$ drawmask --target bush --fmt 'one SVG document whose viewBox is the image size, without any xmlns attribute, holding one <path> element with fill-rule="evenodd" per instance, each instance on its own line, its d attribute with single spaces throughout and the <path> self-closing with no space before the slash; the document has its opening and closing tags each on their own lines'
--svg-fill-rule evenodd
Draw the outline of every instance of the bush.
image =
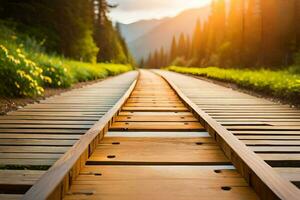
<svg viewBox="0 0 300 200">
<path fill-rule="evenodd" d="M 172 63 L 172 65 L 177 66 L 187 66 L 188 62 L 189 61 L 185 61 L 187 60 L 183 57 L 179 57 L 175 58 L 175 59 Z"/>
<path fill-rule="evenodd" d="M 123 73 L 125 73 L 125 72 L 133 70 L 133 67 L 129 65 L 113 64 L 100 64 L 102 63 L 98 64 L 98 67 L 102 67 L 106 69 L 107 70 L 109 75 L 112 76 Z"/>
<path fill-rule="evenodd" d="M 26 58 L 21 49 L 14 49 L 12 50 L 7 48 L 3 45 L 0 45 L 0 67 L 1 65 L 0 74 L 1 83 L 0 88 L 0 93 L 5 94 L 9 96 L 33 96 L 42 95 L 44 91 L 41 85 L 43 82 L 49 80 L 49 78 L 42 75 L 43 71 L 40 67 L 38 67 L 36 63 Z"/>
</svg>

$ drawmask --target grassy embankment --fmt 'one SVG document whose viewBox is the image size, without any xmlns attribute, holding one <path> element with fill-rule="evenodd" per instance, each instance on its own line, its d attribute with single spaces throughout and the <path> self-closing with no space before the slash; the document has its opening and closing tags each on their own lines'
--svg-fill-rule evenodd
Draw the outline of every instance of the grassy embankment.
<svg viewBox="0 0 300 200">
<path fill-rule="evenodd" d="M 258 70 L 236 69 L 222 69 L 217 67 L 197 68 L 181 67 L 175 66 L 171 66 L 166 69 L 171 71 L 188 74 L 196 75 L 227 82 L 235 84 L 243 88 L 249 89 L 266 95 L 274 97 L 296 104 L 300 105 L 300 73 L 295 69 L 298 67 L 292 67 L 287 70 L 275 71 L 268 70 L 262 69 Z"/>
<path fill-rule="evenodd" d="M 119 74 L 133 69 L 131 66 L 115 64 L 87 63 L 71 60 L 52 54 L 46 53 L 42 46 L 42 42 L 39 42 L 29 36 L 15 32 L 12 28 L 10 28 L 0 21 L 0 96 L 17 97 L 27 97 L 42 96 L 44 92 L 45 88 L 67 88 L 75 83 L 105 78 L 111 75 Z"/>
</svg>

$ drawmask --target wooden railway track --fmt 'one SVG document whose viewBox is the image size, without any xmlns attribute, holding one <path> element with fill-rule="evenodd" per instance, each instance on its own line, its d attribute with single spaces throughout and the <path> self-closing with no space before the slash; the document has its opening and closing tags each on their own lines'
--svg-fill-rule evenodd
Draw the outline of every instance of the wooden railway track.
<svg viewBox="0 0 300 200">
<path fill-rule="evenodd" d="M 64 200 L 79 199 L 198 199 L 218 198 L 231 199 L 256 199 L 256 195 L 246 182 L 237 172 L 221 150 L 207 133 L 199 122 L 182 102 L 178 96 L 164 80 L 151 72 L 143 71 L 140 76 L 136 87 L 109 129 L 108 133 L 96 148 L 77 177 L 73 182 L 70 190 L 65 197 Z"/>
<path fill-rule="evenodd" d="M 282 132 L 287 131 L 287 136 L 297 138 L 298 124 L 298 111 L 280 106 L 276 106 L 266 101 L 259 103 L 259 99 L 248 96 L 233 94 L 228 91 L 222 93 L 221 89 L 212 87 L 211 84 L 197 82 L 198 80 L 168 72 L 156 71 L 157 74 L 142 70 L 139 74 L 138 81 L 133 83 L 120 99 L 111 107 L 107 106 L 104 116 L 94 125 L 81 114 L 77 117 L 77 121 L 85 121 L 80 124 L 88 130 L 76 140 L 75 144 L 68 143 L 69 147 L 50 169 L 40 174 L 31 174 L 32 179 L 38 180 L 24 196 L 3 195 L 2 197 L 29 199 L 140 199 L 292 199 L 298 199 L 300 192 L 285 176 L 293 177 L 288 168 L 274 170 L 253 147 L 260 147 L 261 137 L 267 136 L 272 138 L 270 144 L 278 148 L 283 144 L 290 150 L 298 145 L 297 140 L 279 138 L 285 136 Z M 48 115 L 50 110 L 38 104 L 34 108 L 30 108 L 24 112 L 34 113 L 41 108 L 45 109 L 43 115 L 34 115 L 28 127 L 24 121 L 27 116 L 20 113 L 13 116 L 26 117 L 18 120 L 17 128 L 0 122 L 0 129 L 7 129 L 6 134 L 12 135 L 16 134 L 13 130 L 30 130 L 30 134 L 26 134 L 32 139 L 39 129 L 47 130 L 51 125 L 45 117 L 67 117 L 72 116 L 68 109 L 62 105 L 66 100 L 59 102 L 52 100 L 56 105 L 52 114 Z M 45 142 L 49 147 L 60 146 L 43 139 L 54 134 L 62 136 L 62 140 L 68 139 L 68 134 L 77 135 L 77 131 L 81 129 L 74 119 L 67 123 L 57 123 L 55 131 L 63 130 L 61 134 L 55 134 L 53 130 L 42 133 L 41 141 Z M 265 129 L 265 121 L 256 120 L 257 115 L 261 120 L 264 113 L 260 112 L 261 107 L 270 112 L 266 112 L 269 117 L 267 123 L 275 123 L 278 128 Z M 97 118 L 94 108 L 95 99 L 89 100 L 85 108 L 88 115 Z M 81 102 L 85 100 L 83 94 L 74 107 L 74 113 L 80 112 Z M 267 148 L 270 141 L 262 141 L 263 147 Z M 289 154 L 290 158 L 297 159 L 297 153 Z M 237 134 L 235 130 L 249 132 L 248 134 Z M 67 115 L 55 115 L 58 109 Z M 5 119 L 14 124 L 15 118 Z M 278 113 L 282 114 L 288 118 L 279 118 Z M 279 134 L 258 134 L 262 132 Z M 0 171 L 0 176 L 8 177 Z M 294 165 L 294 175 L 297 169 Z M 245 138 L 239 136 L 252 136 Z M 100 108 L 104 104 L 99 103 Z M 129 77 L 134 78 L 134 74 Z M 244 107 L 246 112 L 242 112 Z M 34 149 L 34 145 L 29 146 Z"/>
</svg>

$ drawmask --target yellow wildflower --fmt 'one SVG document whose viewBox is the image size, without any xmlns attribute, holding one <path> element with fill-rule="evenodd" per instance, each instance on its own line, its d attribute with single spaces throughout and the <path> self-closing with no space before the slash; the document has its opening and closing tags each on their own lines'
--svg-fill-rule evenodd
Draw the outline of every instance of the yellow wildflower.
<svg viewBox="0 0 300 200">
<path fill-rule="evenodd" d="M 17 82 L 16 83 L 15 81 L 15 85 L 19 90 L 20 86 Z"/>
<path fill-rule="evenodd" d="M 18 57 L 25 59 L 25 55 L 21 53 L 18 53 Z"/>
<path fill-rule="evenodd" d="M 46 76 L 44 76 L 44 81 L 47 83 L 51 84 L 52 83 L 52 79 L 50 77 Z"/>
<path fill-rule="evenodd" d="M 7 55 L 8 54 L 8 50 L 5 46 L 1 45 L 0 44 L 0 49 Z"/>
</svg>

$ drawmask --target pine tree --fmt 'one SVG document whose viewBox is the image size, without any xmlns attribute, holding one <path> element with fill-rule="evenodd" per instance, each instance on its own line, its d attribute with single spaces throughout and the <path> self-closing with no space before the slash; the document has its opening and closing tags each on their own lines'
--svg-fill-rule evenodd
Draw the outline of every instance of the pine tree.
<svg viewBox="0 0 300 200">
<path fill-rule="evenodd" d="M 186 42 L 185 37 L 183 33 L 181 33 L 179 37 L 178 48 L 177 53 L 178 51 L 177 56 L 180 57 L 184 57 L 185 55 L 186 46 Z"/>
<path fill-rule="evenodd" d="M 225 38 L 226 16 L 225 0 L 213 0 L 211 6 L 211 14 L 209 18 L 209 32 L 208 37 L 207 50 L 210 54 L 214 54 L 220 46 L 224 41 Z"/>
<path fill-rule="evenodd" d="M 231 53 L 231 64 L 236 67 L 241 67 L 243 59 L 244 53 L 244 49 L 245 25 L 245 1 L 243 0 L 231 0 L 230 3 L 230 8 L 228 20 L 227 36 L 229 43 L 230 41 Z"/>
<path fill-rule="evenodd" d="M 95 30 L 94 39 L 97 45 L 100 49 L 100 52 L 98 53 L 97 60 L 100 62 L 126 63 L 131 62 L 131 57 L 128 52 L 124 40 L 120 37 L 120 33 L 116 31 L 111 22 L 106 15 L 110 8 L 114 8 L 116 6 L 108 4 L 106 0 L 93 0 L 94 10 L 94 28 Z"/>
<path fill-rule="evenodd" d="M 219 31 L 217 33 L 217 43 L 218 45 L 222 43 L 223 42 L 225 38 L 226 26 L 226 4 L 225 0 L 219 0 L 218 5 L 217 3 L 218 16 L 217 25 L 219 29 Z"/>
<path fill-rule="evenodd" d="M 192 52 L 191 48 L 192 50 L 191 46 L 192 48 L 190 37 L 187 33 L 186 37 L 185 42 L 186 40 L 185 49 L 185 53 L 184 58 L 185 56 L 186 60 L 190 60 L 192 57 L 192 53 L 190 52 Z"/>
<path fill-rule="evenodd" d="M 156 49 L 154 53 L 153 64 L 154 65 L 150 67 L 157 69 L 158 67 L 159 69 L 159 53 L 157 49 Z"/>
<path fill-rule="evenodd" d="M 248 0 L 247 5 L 245 19 L 245 43 L 244 58 L 244 62 L 245 66 L 250 66 L 255 67 L 258 63 L 259 56 L 260 50 L 261 36 L 260 31 L 261 33 L 261 13 L 260 0 Z"/>
<path fill-rule="evenodd" d="M 173 37 L 171 46 L 169 59 L 169 63 L 172 63 L 176 58 L 178 53 L 177 51 L 177 47 L 176 38 L 174 35 Z"/>
<path fill-rule="evenodd" d="M 296 51 L 300 51 L 300 1 L 298 0 L 294 0 L 294 8 L 295 22 L 294 20 L 295 33 L 296 49 Z"/>
<path fill-rule="evenodd" d="M 261 46 L 261 65 L 269 66 L 273 66 L 275 68 L 288 64 L 291 50 L 291 41 L 294 34 L 291 30 L 293 26 L 293 17 L 292 17 L 295 3 L 294 5 L 292 1 L 268 0 L 270 1 L 261 1 L 262 21 L 261 35 L 262 39 Z"/>
<path fill-rule="evenodd" d="M 140 69 L 141 68 L 144 68 L 145 67 L 145 63 L 144 58 L 142 58 L 139 64 Z"/>
<path fill-rule="evenodd" d="M 208 19 L 209 25 L 207 42 L 207 46 L 206 50 L 210 56 L 213 53 L 216 48 L 216 34 L 215 34 L 217 30 L 216 29 L 216 19 L 217 17 L 216 0 L 213 0 L 211 4 L 211 14 Z"/>
<path fill-rule="evenodd" d="M 148 57 L 146 65 L 148 65 L 146 67 L 148 68 L 152 68 L 153 66 L 153 60 L 152 53 L 150 52 Z"/>
<path fill-rule="evenodd" d="M 71 2 L 67 0 L 61 0 L 59 4 L 57 4 L 56 10 L 59 18 L 56 19 L 56 26 L 59 31 L 60 37 L 61 50 L 65 56 L 85 61 L 91 61 L 96 62 L 96 56 L 99 50 L 96 46 L 93 39 L 93 21 L 91 13 L 90 15 L 91 9 L 90 4 L 87 3 L 87 0 L 76 0 Z"/>
<path fill-rule="evenodd" d="M 200 65 L 208 63 L 207 62 L 208 58 L 210 55 L 208 51 L 208 42 L 209 34 L 210 24 L 210 20 L 207 20 L 204 24 L 202 34 L 201 47 L 199 51 L 198 61 Z"/>
<path fill-rule="evenodd" d="M 201 52 L 201 48 L 203 44 L 202 41 L 202 32 L 200 19 L 197 20 L 197 21 L 193 35 L 192 44 L 192 57 L 197 59 L 198 60 L 202 60 L 203 56 L 203 52 Z"/>
</svg>

